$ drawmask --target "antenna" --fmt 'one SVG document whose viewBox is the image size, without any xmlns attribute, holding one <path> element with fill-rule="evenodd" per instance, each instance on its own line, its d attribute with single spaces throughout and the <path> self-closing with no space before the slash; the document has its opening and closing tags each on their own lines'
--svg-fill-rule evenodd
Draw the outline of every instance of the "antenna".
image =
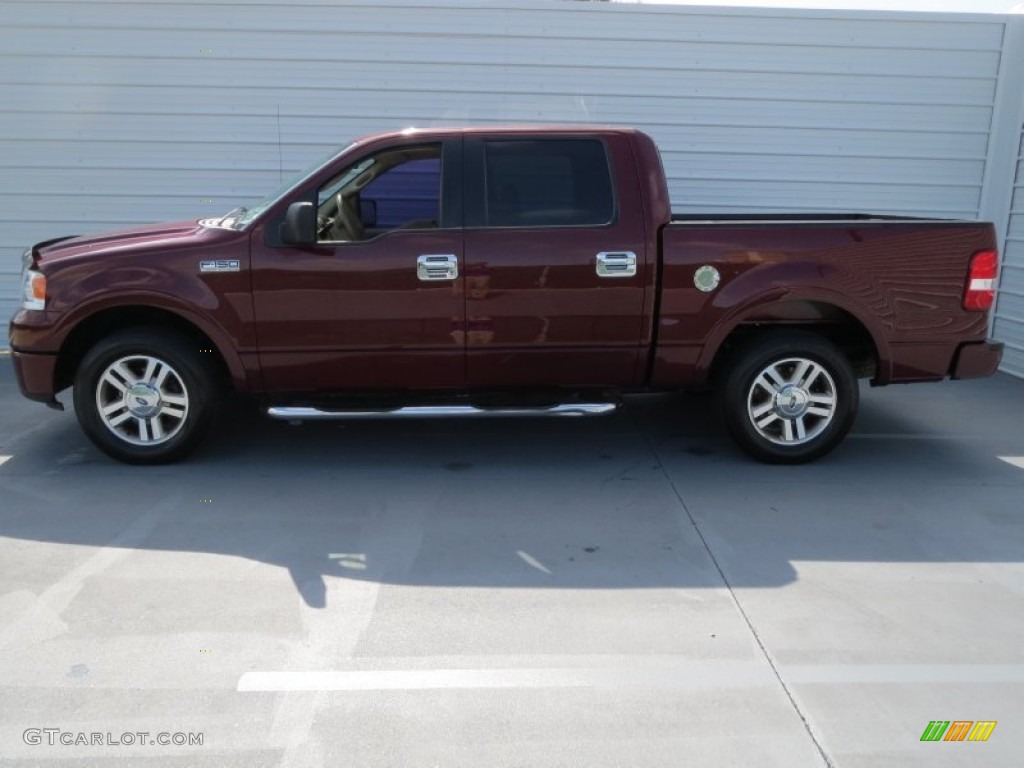
<svg viewBox="0 0 1024 768">
<path fill-rule="evenodd" d="M 278 136 L 279 158 L 279 179 L 282 184 L 283 182 L 283 153 L 282 144 L 281 121 L 280 105 L 277 105 L 277 128 Z"/>
</svg>

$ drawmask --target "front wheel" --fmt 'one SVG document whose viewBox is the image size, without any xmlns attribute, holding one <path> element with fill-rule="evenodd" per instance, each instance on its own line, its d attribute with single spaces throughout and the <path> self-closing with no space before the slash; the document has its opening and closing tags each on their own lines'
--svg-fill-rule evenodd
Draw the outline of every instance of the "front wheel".
<svg viewBox="0 0 1024 768">
<path fill-rule="evenodd" d="M 77 370 L 74 385 L 75 414 L 87 436 L 103 451 L 114 458 L 131 464 L 154 464 L 175 461 L 190 452 L 204 436 L 214 412 L 217 390 L 213 375 L 195 347 L 186 338 L 161 329 L 139 328 L 116 333 L 102 340 L 88 352 Z"/>
<path fill-rule="evenodd" d="M 852 425 L 858 408 L 859 389 L 851 364 L 839 349 L 822 337 L 809 333 L 793 331 L 766 337 L 743 347 L 731 362 L 725 374 L 722 401 L 723 412 L 730 433 L 743 450 L 763 462 L 797 464 L 811 461 L 826 454 L 842 441 Z"/>
</svg>

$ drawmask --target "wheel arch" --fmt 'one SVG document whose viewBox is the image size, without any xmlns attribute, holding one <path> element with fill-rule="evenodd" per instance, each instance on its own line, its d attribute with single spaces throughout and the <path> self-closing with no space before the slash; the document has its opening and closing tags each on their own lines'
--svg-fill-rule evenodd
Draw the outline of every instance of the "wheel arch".
<svg viewBox="0 0 1024 768">
<path fill-rule="evenodd" d="M 733 312 L 713 329 L 698 361 L 696 375 L 700 384 L 713 381 L 735 351 L 753 339 L 784 330 L 801 330 L 817 334 L 835 344 L 849 359 L 860 377 L 871 379 L 874 384 L 887 384 L 891 375 L 891 353 L 885 333 L 879 323 L 841 296 L 818 293 L 810 294 L 791 293 L 781 297 L 762 298 L 747 304 Z"/>
<path fill-rule="evenodd" d="M 55 373 L 55 391 L 60 391 L 72 383 L 77 367 L 88 352 L 97 342 L 114 331 L 128 328 L 147 327 L 164 328 L 174 330 L 195 343 L 200 350 L 209 350 L 210 360 L 219 378 L 226 384 L 240 390 L 247 389 L 245 368 L 223 331 L 213 327 L 193 315 L 174 308 L 137 303 L 127 303 L 98 308 L 78 319 L 60 345 Z"/>
</svg>

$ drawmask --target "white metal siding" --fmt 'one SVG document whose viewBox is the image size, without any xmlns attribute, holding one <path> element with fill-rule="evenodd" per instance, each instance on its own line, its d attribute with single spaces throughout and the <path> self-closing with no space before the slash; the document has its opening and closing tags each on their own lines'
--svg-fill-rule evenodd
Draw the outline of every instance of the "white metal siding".
<svg viewBox="0 0 1024 768">
<path fill-rule="evenodd" d="M 1 4 L 0 51 L 0 314 L 14 307 L 18 255 L 32 242 L 66 233 L 93 231 L 128 223 L 204 216 L 258 198 L 288 172 L 356 134 L 414 124 L 580 121 L 635 125 L 650 132 L 662 148 L 675 208 L 687 211 L 865 211 L 960 217 L 978 217 L 1005 22 L 1003 17 L 728 9 L 565 2 L 418 2 L 273 4 L 211 1 L 200 4 L 153 2 L 17 2 Z"/>
<path fill-rule="evenodd" d="M 1005 343 L 1003 370 L 1024 378 L 1024 130 L 1022 130 L 1019 156 L 1008 230 L 1002 258 L 999 294 L 993 331 L 993 336 Z"/>
</svg>

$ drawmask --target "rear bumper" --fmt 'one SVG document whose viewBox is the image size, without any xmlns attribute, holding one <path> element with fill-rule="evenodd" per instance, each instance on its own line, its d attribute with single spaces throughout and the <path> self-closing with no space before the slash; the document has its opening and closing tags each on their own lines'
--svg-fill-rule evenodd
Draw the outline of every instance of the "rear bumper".
<svg viewBox="0 0 1024 768">
<path fill-rule="evenodd" d="M 20 352 L 13 349 L 11 354 L 19 387 L 23 395 L 28 399 L 55 405 L 55 373 L 57 362 L 57 354 L 37 354 Z"/>
<path fill-rule="evenodd" d="M 966 343 L 960 346 L 954 359 L 950 374 L 953 379 L 970 379 L 988 377 L 995 373 L 1001 361 L 1004 347 L 1002 343 L 987 340 L 983 342 Z"/>
</svg>

